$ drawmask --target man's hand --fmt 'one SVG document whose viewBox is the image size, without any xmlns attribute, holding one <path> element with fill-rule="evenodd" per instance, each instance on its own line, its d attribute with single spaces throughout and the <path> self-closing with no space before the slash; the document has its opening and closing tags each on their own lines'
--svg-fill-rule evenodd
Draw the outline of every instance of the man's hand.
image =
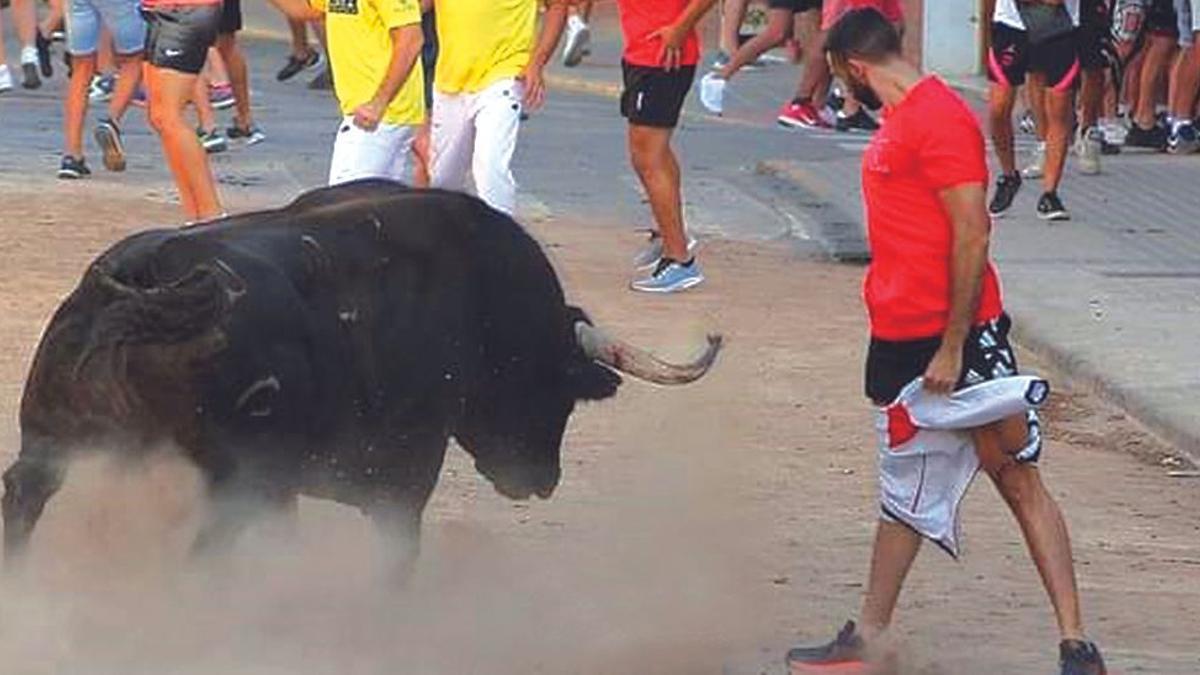
<svg viewBox="0 0 1200 675">
<path fill-rule="evenodd" d="M 928 366 L 924 375 L 924 388 L 931 393 L 942 395 L 948 395 L 952 393 L 957 385 L 962 369 L 962 346 L 944 344 L 937 352 Z"/>
<path fill-rule="evenodd" d="M 517 78 L 523 85 L 524 89 L 523 104 L 526 111 L 532 112 L 537 110 L 545 103 L 546 89 L 543 74 L 543 66 L 531 61 Z"/>
<path fill-rule="evenodd" d="M 668 71 L 674 71 L 680 67 L 683 56 L 683 48 L 691 31 L 680 23 L 675 23 L 655 31 L 649 35 L 648 39 L 662 41 L 658 57 L 659 63 Z"/>
<path fill-rule="evenodd" d="M 375 101 L 371 101 L 358 106 L 354 111 L 354 124 L 365 131 L 373 131 L 378 128 L 383 116 L 385 106 Z"/>
</svg>

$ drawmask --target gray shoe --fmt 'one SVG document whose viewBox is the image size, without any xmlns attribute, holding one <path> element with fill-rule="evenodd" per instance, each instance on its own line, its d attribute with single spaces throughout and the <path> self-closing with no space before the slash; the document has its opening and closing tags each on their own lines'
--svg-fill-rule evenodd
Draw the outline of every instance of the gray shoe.
<svg viewBox="0 0 1200 675">
<path fill-rule="evenodd" d="M 645 271 L 654 268 L 663 257 L 663 248 L 661 235 L 655 231 L 650 234 L 650 243 L 635 257 L 634 262 L 635 268 L 639 271 Z M 698 246 L 699 241 L 689 236 L 688 239 L 688 255 L 693 255 Z"/>
<path fill-rule="evenodd" d="M 105 119 L 99 122 L 94 132 L 94 138 L 103 151 L 103 162 L 106 169 L 115 172 L 120 172 L 126 170 L 126 160 L 120 131 L 116 124 L 110 119 Z"/>
<path fill-rule="evenodd" d="M 1101 173 L 1101 154 L 1104 135 L 1102 130 L 1097 127 L 1081 129 L 1076 142 L 1076 152 L 1078 157 L 1080 173 L 1084 175 L 1097 175 Z"/>
<path fill-rule="evenodd" d="M 701 284 L 705 280 L 699 264 L 695 259 L 688 263 L 682 263 L 664 258 L 657 263 L 654 270 L 646 277 L 636 280 L 632 284 L 632 288 L 637 291 L 652 293 L 671 293 L 680 292 Z"/>
</svg>

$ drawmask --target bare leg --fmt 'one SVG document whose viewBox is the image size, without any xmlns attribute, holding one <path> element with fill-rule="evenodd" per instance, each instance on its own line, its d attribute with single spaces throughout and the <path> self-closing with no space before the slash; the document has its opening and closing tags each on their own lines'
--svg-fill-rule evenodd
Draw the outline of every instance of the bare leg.
<svg viewBox="0 0 1200 675">
<path fill-rule="evenodd" d="M 1182 121 L 1192 119 L 1200 89 L 1200 33 L 1196 33 L 1196 40 L 1191 47 L 1181 53 L 1176 85 L 1171 97 L 1171 111 L 1176 120 Z"/>
<path fill-rule="evenodd" d="M 1146 129 L 1153 127 L 1156 121 L 1156 107 L 1163 84 L 1163 77 L 1166 67 L 1176 48 L 1176 40 L 1170 37 L 1152 36 L 1148 40 L 1148 44 L 1139 84 L 1139 93 L 1133 118 L 1139 127 Z"/>
<path fill-rule="evenodd" d="M 662 237 L 664 257 L 680 262 L 687 262 L 689 258 L 683 220 L 680 170 L 675 156 L 670 146 L 673 130 L 639 125 L 630 125 L 628 135 L 631 162 L 647 194 L 658 229 Z"/>
<path fill-rule="evenodd" d="M 19 42 L 23 50 L 33 49 L 35 44 L 35 37 L 37 30 L 36 9 L 34 0 L 11 0 L 11 12 Z"/>
<path fill-rule="evenodd" d="M 723 79 L 729 79 L 747 64 L 752 62 L 765 52 L 779 45 L 792 34 L 794 13 L 790 10 L 782 9 L 769 9 L 768 14 L 768 25 L 763 31 L 730 54 L 730 62 L 718 72 L 718 76 Z"/>
<path fill-rule="evenodd" d="M 891 623 L 903 584 L 921 546 L 921 538 L 916 532 L 902 524 L 881 520 L 878 525 L 872 556 L 869 581 L 860 616 L 862 637 L 869 642 L 884 632 Z"/>
<path fill-rule="evenodd" d="M 797 23 L 800 27 L 803 55 L 803 74 L 798 84 L 796 99 L 810 101 L 815 105 L 820 106 L 826 96 L 831 78 L 828 63 L 824 55 L 825 33 L 820 30 L 821 10 L 804 12 L 797 17 Z"/>
<path fill-rule="evenodd" d="M 118 72 L 118 78 L 108 107 L 109 117 L 116 122 L 120 122 L 128 108 L 135 92 L 140 84 L 143 61 L 142 52 L 134 54 L 117 56 L 116 61 Z"/>
<path fill-rule="evenodd" d="M 226 67 L 229 80 L 232 85 L 236 103 L 235 118 L 235 125 L 242 130 L 248 130 L 253 124 L 250 94 L 248 67 L 242 51 L 237 40 L 236 34 L 231 33 L 219 35 L 216 44 L 218 52 L 222 57 Z"/>
<path fill-rule="evenodd" d="M 975 444 L 984 468 L 1018 521 L 1032 557 L 1054 608 L 1061 637 L 1065 640 L 1083 640 L 1084 634 L 1069 534 L 1061 510 L 1042 482 L 1037 466 L 1017 463 L 1011 456 L 1025 444 L 1027 425 L 1023 415 L 973 432 Z"/>
<path fill-rule="evenodd" d="M 201 220 L 220 216 L 222 210 L 206 154 L 194 131 L 184 118 L 184 108 L 192 97 L 198 77 L 177 71 L 147 65 L 145 72 L 150 104 L 149 113 L 151 124 L 161 137 L 165 156 L 176 182 L 185 214 L 189 220 Z"/>
<path fill-rule="evenodd" d="M 116 56 L 114 52 L 114 48 L 112 36 L 107 27 L 103 27 L 101 32 L 97 55 L 97 71 L 102 74 L 108 74 L 117 70 Z M 140 80 L 140 74 L 135 78 Z"/>
<path fill-rule="evenodd" d="M 216 128 L 216 120 L 215 111 L 209 98 L 210 84 L 210 79 L 207 73 L 209 68 L 206 66 L 204 70 L 194 81 L 192 96 L 192 101 L 196 110 L 199 129 L 206 133 L 212 133 Z"/>
<path fill-rule="evenodd" d="M 733 55 L 740 47 L 740 28 L 744 20 L 749 0 L 724 0 L 722 7 L 720 30 L 719 49 L 727 55 Z"/>
<path fill-rule="evenodd" d="M 415 187 L 426 188 L 430 186 L 431 180 L 430 168 L 431 164 L 431 125 L 426 121 L 418 130 L 413 142 L 412 151 L 415 159 L 413 183 Z"/>
<path fill-rule="evenodd" d="M 1054 91 L 1044 86 L 1039 75 L 1033 74 L 1030 81 L 1032 98 L 1037 103 L 1036 107 L 1043 111 L 1039 126 L 1046 143 L 1046 155 L 1043 182 L 1044 192 L 1056 192 L 1061 182 L 1069 146 L 1072 122 L 1074 96 L 1072 91 Z"/>
<path fill-rule="evenodd" d="M 994 147 L 1004 175 L 1013 175 L 1017 173 L 1013 138 L 1014 134 L 1012 119 L 1012 114 L 1016 99 L 1016 88 L 992 83 L 989 100 L 989 126 Z"/>
<path fill-rule="evenodd" d="M 1080 113 L 1080 126 L 1085 130 L 1096 126 L 1100 118 L 1105 96 L 1105 72 L 1103 68 L 1084 69 L 1081 83 L 1079 107 Z"/>
<path fill-rule="evenodd" d="M 83 159 L 83 128 L 88 106 L 88 91 L 96 65 L 96 59 L 94 55 L 74 56 L 72 73 L 67 89 L 64 107 L 64 154 L 79 159 Z"/>
<path fill-rule="evenodd" d="M 307 31 L 307 24 L 303 21 L 288 19 L 288 24 L 291 36 L 291 54 L 293 58 L 302 60 L 307 58 L 311 50 L 308 40 Z"/>
</svg>

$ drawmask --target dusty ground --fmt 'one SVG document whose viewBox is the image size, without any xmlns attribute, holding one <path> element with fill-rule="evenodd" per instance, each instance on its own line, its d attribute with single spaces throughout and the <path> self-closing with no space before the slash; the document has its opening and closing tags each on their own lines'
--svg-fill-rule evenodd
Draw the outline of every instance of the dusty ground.
<svg viewBox="0 0 1200 675">
<path fill-rule="evenodd" d="M 703 254 L 711 284 L 682 298 L 645 298 L 624 291 L 628 256 L 638 243 L 633 234 L 610 228 L 544 221 L 534 225 L 572 297 L 620 335 L 680 357 L 710 328 L 727 333 L 730 347 L 711 376 L 698 386 L 669 392 L 629 382 L 617 400 L 578 411 L 565 446 L 565 481 L 552 501 L 512 505 L 494 494 L 456 451 L 429 512 L 425 556 L 411 590 L 392 594 L 373 575 L 370 532 L 357 514 L 314 502 L 304 503 L 298 538 L 283 543 L 269 528 L 253 534 L 234 558 L 213 571 L 184 564 L 182 550 L 195 515 L 195 488 L 185 467 L 167 463 L 133 474 L 91 465 L 80 468 L 46 514 L 27 575 L 0 582 L 0 670 L 7 674 L 44 673 L 720 673 L 774 672 L 779 651 L 798 639 L 823 639 L 857 608 L 874 512 L 873 440 L 859 382 L 864 328 L 857 297 L 859 270 L 791 259 L 787 251 L 710 241 Z M 1123 416 L 1086 395 L 1066 392 L 1055 398 L 1044 471 L 1072 526 L 1089 625 L 1119 673 L 1194 674 L 1200 671 L 1194 616 L 1200 600 L 1200 482 L 1166 477 L 1165 449 Z M 1056 654 L 1051 618 L 1016 529 L 992 489 L 981 480 L 967 503 L 967 559 L 958 565 L 928 546 L 905 594 L 898 629 L 916 673 L 1051 672 Z M 76 199 L 38 197 L 1 184 L 5 207 L 0 226 L 0 463 L 17 449 L 16 410 L 24 375 L 43 323 L 95 253 L 126 232 L 173 219 L 174 209 L 152 200 L 118 201 L 82 185 Z"/>
</svg>

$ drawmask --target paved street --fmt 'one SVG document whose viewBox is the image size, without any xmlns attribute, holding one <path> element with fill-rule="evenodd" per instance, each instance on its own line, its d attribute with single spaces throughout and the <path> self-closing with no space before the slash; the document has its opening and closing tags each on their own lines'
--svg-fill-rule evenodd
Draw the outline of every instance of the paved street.
<svg viewBox="0 0 1200 675">
<path fill-rule="evenodd" d="M 462 453 L 452 453 L 428 519 L 429 541 L 413 594 L 397 599 L 370 583 L 370 540 L 356 514 L 305 503 L 297 550 L 251 545 L 212 586 L 165 572 L 182 557 L 168 527 L 145 523 L 159 514 L 172 526 L 187 521 L 187 486 L 154 473 L 148 487 L 86 471 L 48 516 L 30 586 L 0 579 L 0 659 L 18 673 L 521 673 L 779 673 L 780 653 L 797 640 L 822 639 L 856 607 L 874 518 L 874 439 L 860 393 L 864 325 L 858 290 L 863 252 L 856 165 L 867 138 L 776 127 L 773 112 L 794 86 L 795 69 L 779 64 L 735 80 L 726 118 L 708 118 L 691 99 L 678 140 L 684 166 L 688 220 L 701 237 L 709 284 L 678 298 L 644 298 L 625 291 L 628 261 L 650 216 L 625 155 L 623 122 L 616 112 L 617 52 L 610 21 L 602 24 L 592 58 L 578 69 L 553 68 L 549 105 L 525 125 L 517 161 L 521 217 L 547 249 L 571 297 L 620 334 L 671 354 L 710 328 L 726 331 L 731 345 L 709 381 L 670 393 L 629 382 L 615 402 L 581 408 L 568 433 L 564 484 L 549 502 L 512 505 L 492 493 Z M 1109 162 L 1101 178 L 1070 177 L 1062 192 L 1076 220 L 1051 227 L 1033 219 L 1033 185 L 997 229 L 997 254 L 1029 369 L 1049 373 L 1057 385 L 1044 472 L 1072 527 L 1090 628 L 1119 674 L 1194 675 L 1200 668 L 1193 618 L 1200 599 L 1200 481 L 1167 475 L 1200 451 L 1200 418 L 1193 403 L 1200 381 L 1190 337 L 1200 325 L 1199 159 L 1130 155 Z M 135 109 L 126 123 L 131 170 L 72 184 L 57 181 L 61 77 L 41 91 L 0 96 L 0 457 L 5 465 L 17 446 L 16 411 L 26 370 L 46 318 L 94 254 L 129 232 L 177 222 L 173 190 L 154 139 Z M 991 486 L 978 482 L 966 507 L 967 556 L 957 565 L 927 546 L 903 600 L 898 630 L 912 674 L 1051 672 L 1055 656 L 1051 618 L 1017 530 Z M 286 54 L 280 21 L 263 2 L 247 6 L 256 115 L 270 139 L 213 157 L 227 205 L 237 211 L 283 204 L 323 182 L 338 114 L 328 95 L 304 89 L 309 74 L 282 85 L 272 76 Z M 127 510 L 138 512 L 130 535 L 120 525 Z M 1125 410 L 1173 442 L 1150 435 Z"/>
</svg>

